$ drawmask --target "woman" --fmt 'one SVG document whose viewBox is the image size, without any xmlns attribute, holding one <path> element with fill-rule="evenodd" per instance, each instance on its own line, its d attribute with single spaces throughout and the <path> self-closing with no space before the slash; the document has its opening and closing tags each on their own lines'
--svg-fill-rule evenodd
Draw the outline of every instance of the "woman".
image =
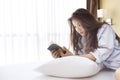
<svg viewBox="0 0 120 80">
<path fill-rule="evenodd" d="M 58 58 L 60 55 L 61 57 L 68 56 L 78 55 L 81 56 L 86 57 L 96 62 L 101 68 L 101 69 L 105 68 L 114 69 L 112 70 L 117 70 L 120 66 L 120 39 L 116 33 L 113 30 L 110 25 L 104 22 L 100 22 L 95 19 L 93 15 L 92 15 L 85 9 L 77 9 L 72 15 L 69 19 L 69 22 L 71 31 L 70 35 L 71 39 L 71 43 L 75 52 L 75 54 L 71 52 L 67 49 L 64 46 L 63 48 L 66 52 L 67 53 L 63 53 L 61 49 L 57 50 L 58 51 L 53 50 L 52 53 L 53 57 Z M 118 71 L 116 71 L 116 79 L 119 80 L 120 80 L 117 75 L 118 73 L 120 76 L 120 70 Z"/>
</svg>

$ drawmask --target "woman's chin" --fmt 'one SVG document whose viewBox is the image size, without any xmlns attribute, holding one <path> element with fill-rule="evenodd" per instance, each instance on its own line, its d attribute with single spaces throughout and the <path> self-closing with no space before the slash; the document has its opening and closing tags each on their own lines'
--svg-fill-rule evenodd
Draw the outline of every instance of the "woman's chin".
<svg viewBox="0 0 120 80">
<path fill-rule="evenodd" d="M 80 35 L 82 36 L 86 36 L 85 35 L 81 33 Z"/>
</svg>

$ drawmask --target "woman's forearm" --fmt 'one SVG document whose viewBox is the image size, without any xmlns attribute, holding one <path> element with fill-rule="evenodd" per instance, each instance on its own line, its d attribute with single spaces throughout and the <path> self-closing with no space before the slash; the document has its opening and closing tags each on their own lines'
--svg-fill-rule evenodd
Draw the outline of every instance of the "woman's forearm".
<svg viewBox="0 0 120 80">
<path fill-rule="evenodd" d="M 96 61 L 96 59 L 93 55 L 89 53 L 90 54 L 86 54 L 82 55 L 82 56 L 90 59 L 94 61 Z"/>
</svg>

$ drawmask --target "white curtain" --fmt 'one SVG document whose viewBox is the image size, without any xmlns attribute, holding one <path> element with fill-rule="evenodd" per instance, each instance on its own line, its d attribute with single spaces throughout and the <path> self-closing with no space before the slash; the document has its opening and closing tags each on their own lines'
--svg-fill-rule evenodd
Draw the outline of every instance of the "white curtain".
<svg viewBox="0 0 120 80">
<path fill-rule="evenodd" d="M 36 18 L 36 2 L 33 0 L 0 0 L 0 65 L 11 64 L 18 63 L 33 62 L 38 60 L 38 50 L 37 45 L 38 45 L 37 41 L 38 35 L 37 31 Z"/>
<path fill-rule="evenodd" d="M 72 12 L 78 8 L 86 8 L 86 0 L 0 0 L 0 65 L 10 64 L 23 63 L 29 62 L 44 61 L 48 61 L 52 59 L 50 52 L 47 49 L 51 41 L 52 41 L 62 46 L 67 46 L 65 47 L 69 48 L 69 28 L 67 20 L 71 15 Z"/>
<path fill-rule="evenodd" d="M 37 3 L 37 12 L 38 18 L 37 16 L 38 20 L 39 40 L 39 49 L 40 57 L 40 61 L 48 61 L 54 58 L 51 57 L 51 56 L 50 52 L 47 49 L 47 48 L 49 45 L 51 41 L 55 43 L 56 43 L 61 46 L 66 46 L 64 47 L 69 48 L 70 41 L 69 34 L 70 30 L 68 29 L 70 29 L 68 23 L 68 21 L 67 21 L 69 17 L 70 17 L 73 12 L 74 11 L 79 8 L 86 8 L 86 0 L 43 0 L 42 4 L 40 0 L 38 0 Z"/>
</svg>

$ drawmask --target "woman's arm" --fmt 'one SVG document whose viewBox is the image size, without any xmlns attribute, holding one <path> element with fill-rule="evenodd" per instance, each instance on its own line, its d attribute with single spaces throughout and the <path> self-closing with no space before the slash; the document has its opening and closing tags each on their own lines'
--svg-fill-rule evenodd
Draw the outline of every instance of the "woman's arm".
<svg viewBox="0 0 120 80">
<path fill-rule="evenodd" d="M 96 61 L 96 59 L 90 52 L 89 54 L 85 54 L 81 56 L 84 57 L 88 58 L 93 61 Z"/>
<path fill-rule="evenodd" d="M 76 56 L 66 48 L 64 47 L 62 48 L 66 51 L 65 55 L 64 53 L 61 53 L 62 58 L 63 57 L 68 56 Z M 95 61 L 96 59 L 90 52 L 89 54 L 85 54 L 81 56 L 84 57 L 91 59 L 89 60 L 91 60 Z"/>
<path fill-rule="evenodd" d="M 96 62 L 98 63 L 102 63 L 101 62 L 106 60 L 112 53 L 114 48 L 115 37 L 115 33 L 111 27 L 110 25 L 106 24 L 105 25 L 104 24 L 100 30 L 99 30 L 97 35 L 98 37 L 98 48 L 96 49 L 92 52 L 89 53 L 91 54 L 96 58 Z"/>
</svg>

